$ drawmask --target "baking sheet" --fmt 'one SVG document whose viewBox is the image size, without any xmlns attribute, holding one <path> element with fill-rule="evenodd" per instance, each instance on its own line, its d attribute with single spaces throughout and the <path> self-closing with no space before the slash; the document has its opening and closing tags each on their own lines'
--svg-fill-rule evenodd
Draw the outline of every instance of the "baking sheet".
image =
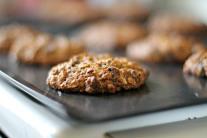
<svg viewBox="0 0 207 138">
<path fill-rule="evenodd" d="M 92 95 L 72 93 L 64 93 L 50 89 L 46 84 L 46 80 L 49 67 L 44 67 L 33 65 L 26 65 L 19 63 L 15 62 L 6 56 L 0 56 L 0 68 L 2 71 L 0 75 L 8 80 L 13 78 L 25 86 L 30 88 L 43 97 L 47 97 L 58 103 L 62 105 L 63 109 L 72 116 L 79 119 L 86 121 L 98 121 L 112 119 L 126 116 L 142 114 L 148 112 L 152 112 L 179 107 L 207 102 L 207 92 L 205 89 L 205 80 L 188 78 L 190 76 L 183 76 L 182 71 L 182 66 L 178 65 L 161 65 L 157 66 L 153 65 L 149 66 L 148 67 L 151 73 L 149 78 L 144 86 L 139 89 L 128 91 L 123 91 L 119 93 L 115 94 L 110 94 Z M 52 103 L 51 101 L 45 101 L 45 99 L 40 97 L 35 97 L 47 106 L 51 107 Z M 19 84 L 16 84 L 17 87 L 22 88 Z M 30 90 L 26 92 L 30 94 Z M 188 79 L 188 82 L 184 79 Z M 189 87 L 188 84 L 192 86 Z M 34 95 L 31 93 L 32 97 Z M 192 83 L 195 85 L 191 85 Z M 10 82 L 14 83 L 13 81 Z"/>
<path fill-rule="evenodd" d="M 204 103 L 207 102 L 207 98 L 206 83 L 205 79 L 199 79 L 189 76 L 184 76 L 182 72 L 182 65 L 174 64 L 150 65 L 146 65 L 150 71 L 150 76 L 145 85 L 138 89 L 133 90 L 129 91 L 123 91 L 119 93 L 115 94 L 110 94 L 92 95 L 73 93 L 64 93 L 50 89 L 46 84 L 46 80 L 48 71 L 50 67 L 33 65 L 27 65 L 16 62 L 11 59 L 5 55 L 0 55 L 0 76 L 4 78 L 17 87 L 23 90 L 22 92 L 26 93 L 34 97 L 42 103 L 51 108 L 60 108 L 73 117 L 84 121 L 91 122 L 100 121 L 141 114 L 169 109 L 186 106 Z M 71 28 L 57 27 L 56 32 L 63 32 L 67 34 Z M 42 26 L 42 27 L 51 32 L 54 32 L 54 28 L 46 25 Z M 120 55 L 120 53 L 114 53 L 114 55 Z M 74 26 L 71 30 L 75 30 Z M 47 26 L 48 28 L 43 27 Z"/>
</svg>

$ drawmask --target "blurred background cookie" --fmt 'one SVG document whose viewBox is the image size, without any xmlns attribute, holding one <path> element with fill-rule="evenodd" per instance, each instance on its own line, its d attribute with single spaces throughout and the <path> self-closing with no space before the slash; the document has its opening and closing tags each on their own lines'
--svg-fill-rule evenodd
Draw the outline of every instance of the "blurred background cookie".
<svg viewBox="0 0 207 138">
<path fill-rule="evenodd" d="M 102 15 L 101 11 L 100 11 L 85 1 L 75 0 L 53 0 L 53 2 L 52 2 L 49 0 L 43 0 L 42 2 L 41 0 L 36 14 L 38 15 L 36 16 L 42 20 L 49 22 L 67 24 L 77 24 L 92 20 L 96 19 L 102 16 Z"/>
<path fill-rule="evenodd" d="M 105 16 L 112 19 L 123 20 L 139 21 L 143 21 L 146 20 L 149 16 L 150 13 L 147 8 L 142 5 L 142 4 L 135 2 L 129 2 L 127 3 L 120 2 L 106 6 L 103 8 L 103 12 Z"/>
<path fill-rule="evenodd" d="M 185 74 L 189 74 L 199 77 L 207 77 L 207 51 L 203 51 L 192 55 L 192 56 L 187 59 L 183 67 L 183 71 Z"/>
<path fill-rule="evenodd" d="M 41 64 L 45 65 L 56 64 L 60 62 L 62 62 L 77 54 L 84 52 L 84 49 L 81 43 L 71 40 L 64 36 L 55 36 L 55 37 L 45 33 L 40 33 L 39 35 L 33 36 L 25 35 L 19 38 L 13 45 L 10 51 L 10 55 L 14 58 L 24 63 L 31 64 Z"/>
<path fill-rule="evenodd" d="M 155 32 L 173 33 L 175 33 L 187 35 L 193 35 L 207 33 L 207 26 L 204 24 L 197 21 L 192 18 L 184 16 L 172 14 L 157 14 L 149 20 L 149 24 L 148 27 L 150 31 Z"/>
<path fill-rule="evenodd" d="M 141 39 L 146 36 L 147 33 L 145 28 L 139 25 L 139 24 L 127 22 L 119 22 L 105 21 L 101 21 L 93 24 L 90 24 L 82 29 L 78 34 L 76 37 L 80 40 L 90 49 L 97 51 L 108 51 L 116 49 L 125 49 L 127 44 L 135 40 L 137 40 Z"/>
<path fill-rule="evenodd" d="M 127 55 L 133 59 L 142 61 L 147 62 L 157 63 L 162 62 L 177 62 L 182 63 L 194 52 L 198 52 L 204 50 L 205 50 L 205 48 L 203 44 L 199 42 L 197 42 L 182 36 L 173 34 L 164 34 L 154 33 L 156 34 L 152 34 L 142 41 L 135 42 L 131 44 L 127 47 Z"/>
<path fill-rule="evenodd" d="M 84 54 L 75 56 L 68 61 L 57 65 L 50 70 L 48 76 L 47 80 L 47 84 L 52 88 L 66 92 L 74 92 L 97 93 L 115 93 L 121 90 L 126 90 L 138 88 L 143 85 L 148 76 L 146 69 L 142 68 L 139 64 L 130 61 L 125 58 L 118 58 L 107 55 L 91 55 Z"/>
<path fill-rule="evenodd" d="M 39 32 L 33 28 L 29 26 L 22 25 L 16 24 L 10 24 L 12 25 L 2 26 L 0 29 L 0 53 L 6 53 L 8 52 L 15 41 L 15 40 L 24 35 L 35 35 Z"/>
</svg>

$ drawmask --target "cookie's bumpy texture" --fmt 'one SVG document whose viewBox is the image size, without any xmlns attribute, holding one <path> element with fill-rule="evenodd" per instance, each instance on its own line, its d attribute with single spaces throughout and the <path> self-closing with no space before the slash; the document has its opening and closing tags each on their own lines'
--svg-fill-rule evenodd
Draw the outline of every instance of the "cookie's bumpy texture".
<svg viewBox="0 0 207 138">
<path fill-rule="evenodd" d="M 203 52 L 199 52 L 195 54 L 194 54 L 186 60 L 186 61 L 183 68 L 183 72 L 187 74 L 191 74 L 196 76 L 199 77 L 207 77 L 207 51 L 201 51 Z"/>
<path fill-rule="evenodd" d="M 44 64 L 42 65 L 55 64 L 68 60 L 68 59 L 76 54 L 81 54 L 84 50 L 82 44 L 68 39 L 67 37 L 63 36 L 58 36 L 54 37 L 48 34 L 44 33 L 40 33 L 40 34 L 33 36 L 35 35 L 24 35 L 15 42 L 12 47 L 10 51 L 10 55 L 16 59 L 24 63 L 31 64 Z"/>
<path fill-rule="evenodd" d="M 202 43 L 198 43 L 192 40 L 182 36 L 178 35 L 155 34 L 154 34 L 151 34 L 149 37 L 142 41 L 137 42 L 133 43 L 128 46 L 127 51 L 128 56 L 136 60 L 140 60 L 140 61 L 156 63 L 163 62 L 174 62 L 183 63 L 191 54 L 196 52 L 205 50 L 205 49 Z"/>
<path fill-rule="evenodd" d="M 52 68 L 48 74 L 47 83 L 52 88 L 66 92 L 74 92 L 97 93 L 115 93 L 121 90 L 127 90 L 131 89 L 138 88 L 143 85 L 148 76 L 147 71 L 139 65 L 124 58 L 120 58 L 112 57 L 108 55 L 97 55 L 99 56 L 84 54 L 80 54 L 82 55 L 75 56 L 68 61 L 58 65 Z"/>
<path fill-rule="evenodd" d="M 17 39 L 23 35 L 34 35 L 38 33 L 39 32 L 34 29 L 28 26 L 18 25 L 19 24 L 14 24 L 12 25 L 8 25 L 0 28 L 0 53 L 6 53 L 8 52 L 15 41 Z"/>
<path fill-rule="evenodd" d="M 149 29 L 152 31 L 159 32 L 172 33 L 176 33 L 188 35 L 193 35 L 206 33 L 207 29 L 207 26 L 204 24 L 197 22 L 196 22 L 189 18 L 188 17 L 178 16 L 167 14 L 162 14 L 152 17 L 152 18 L 149 22 Z"/>
<path fill-rule="evenodd" d="M 136 24 L 127 22 L 117 22 L 103 21 L 85 27 L 80 33 L 78 36 L 78 38 L 82 40 L 85 45 L 90 49 L 95 50 L 102 50 L 109 51 L 115 49 L 121 49 L 125 48 L 127 44 L 135 40 L 143 38 L 146 34 L 146 30 L 142 27 Z"/>
</svg>

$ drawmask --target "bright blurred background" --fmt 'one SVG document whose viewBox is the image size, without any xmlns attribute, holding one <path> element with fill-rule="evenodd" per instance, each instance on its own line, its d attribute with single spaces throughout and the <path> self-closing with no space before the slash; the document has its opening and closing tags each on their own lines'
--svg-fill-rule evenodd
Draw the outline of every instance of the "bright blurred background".
<svg viewBox="0 0 207 138">
<path fill-rule="evenodd" d="M 97 0 L 43 0 L 0 0 L 0 17 L 3 18 L 14 18 L 12 17 L 24 18 L 54 22 L 63 23 L 74 23 L 81 22 L 86 20 L 103 16 L 108 12 L 113 12 L 106 8 L 112 5 L 120 4 L 124 5 L 129 4 L 135 6 L 134 2 L 138 5 L 138 9 L 140 8 L 140 4 L 145 7 L 146 7 L 152 11 L 155 10 L 166 10 L 174 12 L 178 12 L 180 14 L 186 14 L 197 17 L 199 19 L 207 22 L 207 0 L 138 0 L 140 1 L 134 0 L 105 0 L 103 1 Z"/>
</svg>

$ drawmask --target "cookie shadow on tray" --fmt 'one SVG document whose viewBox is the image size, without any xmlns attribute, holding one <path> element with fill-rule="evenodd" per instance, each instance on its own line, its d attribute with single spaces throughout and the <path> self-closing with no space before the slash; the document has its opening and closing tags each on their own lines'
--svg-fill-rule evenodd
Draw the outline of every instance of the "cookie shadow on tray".
<svg viewBox="0 0 207 138">
<path fill-rule="evenodd" d="M 185 81 L 187 84 L 193 91 L 192 91 L 194 95 L 198 98 L 203 98 L 207 97 L 207 82 L 206 78 L 200 78 L 190 75 L 186 74 L 182 75 L 184 76 Z"/>
</svg>

